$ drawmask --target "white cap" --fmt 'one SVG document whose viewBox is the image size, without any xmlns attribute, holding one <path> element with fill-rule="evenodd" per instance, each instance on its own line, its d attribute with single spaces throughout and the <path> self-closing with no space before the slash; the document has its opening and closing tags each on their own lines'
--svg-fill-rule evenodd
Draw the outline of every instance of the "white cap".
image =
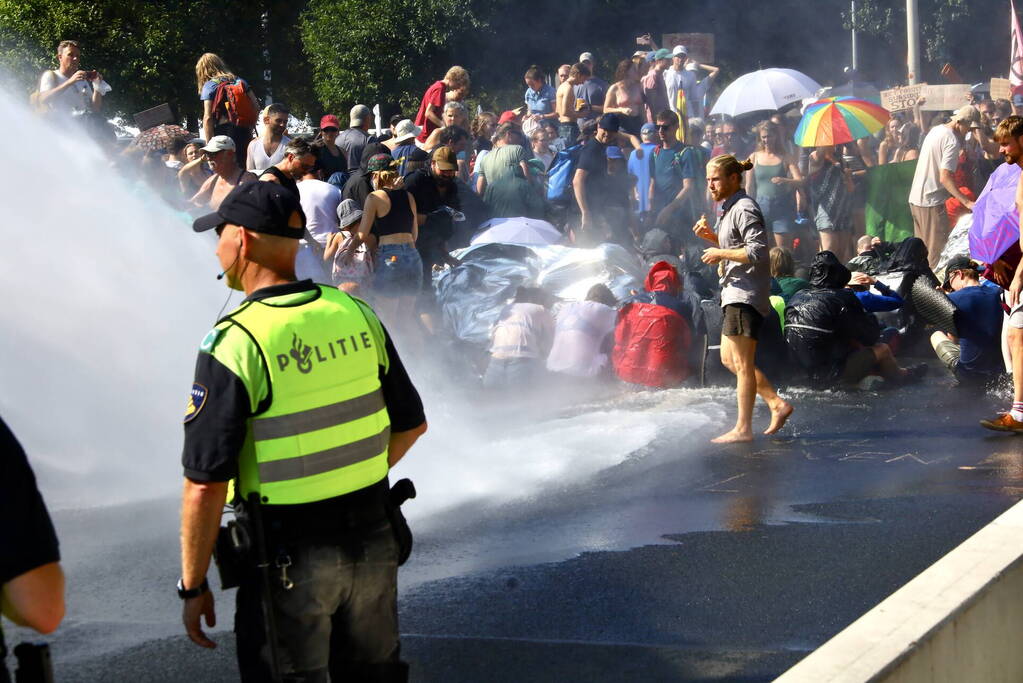
<svg viewBox="0 0 1023 683">
<path fill-rule="evenodd" d="M 211 138 L 209 142 L 203 147 L 201 149 L 206 152 L 214 153 L 226 150 L 235 150 L 236 148 L 235 144 L 232 138 L 226 135 L 218 135 Z"/>
<path fill-rule="evenodd" d="M 578 59 L 579 62 L 593 61 L 593 57 L 592 53 L 588 52 L 583 52 Z"/>
<path fill-rule="evenodd" d="M 678 55 L 686 56 L 688 55 L 688 51 L 686 47 L 682 45 L 676 45 L 672 51 L 672 56 L 680 56 Z"/>
<path fill-rule="evenodd" d="M 413 121 L 409 119 L 402 119 L 395 127 L 395 136 L 394 141 L 397 143 L 412 138 L 418 137 L 422 133 L 422 128 L 415 125 Z"/>
</svg>

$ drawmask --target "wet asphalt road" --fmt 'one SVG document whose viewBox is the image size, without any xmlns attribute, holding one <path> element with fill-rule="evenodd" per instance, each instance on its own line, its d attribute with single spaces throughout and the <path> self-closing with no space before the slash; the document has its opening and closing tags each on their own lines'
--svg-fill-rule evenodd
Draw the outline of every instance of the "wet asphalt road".
<svg viewBox="0 0 1023 683">
<path fill-rule="evenodd" d="M 791 393 L 797 412 L 783 434 L 748 445 L 719 447 L 707 443 L 734 415 L 728 390 L 674 391 L 669 398 L 707 418 L 693 427 L 660 430 L 655 439 L 623 462 L 582 481 L 566 481 L 494 506 L 467 504 L 419 522 L 414 557 L 401 571 L 403 651 L 416 681 L 628 680 L 769 681 L 1023 497 L 1023 439 L 986 433 L 975 425 L 1005 400 L 953 391 L 941 377 L 920 386 L 881 394 Z M 176 501 L 56 515 L 69 577 L 69 617 L 51 638 L 58 681 L 235 681 L 230 623 L 232 594 L 218 594 L 220 648 L 212 653 L 192 647 L 180 633 L 177 601 L 171 589 L 177 576 Z M 665 394 L 640 394 L 625 403 L 628 410 L 664 409 Z"/>
</svg>

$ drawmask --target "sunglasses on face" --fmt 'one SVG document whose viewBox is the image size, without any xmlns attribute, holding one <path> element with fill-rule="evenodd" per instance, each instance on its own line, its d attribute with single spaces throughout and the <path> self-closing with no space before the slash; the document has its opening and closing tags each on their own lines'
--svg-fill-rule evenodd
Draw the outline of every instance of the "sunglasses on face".
<svg viewBox="0 0 1023 683">
<path fill-rule="evenodd" d="M 656 124 L 656 129 L 660 131 L 665 130 L 670 130 L 677 126 L 675 124 L 668 123 L 670 124 Z"/>
<path fill-rule="evenodd" d="M 339 131 L 339 129 L 334 127 L 329 127 L 321 129 L 323 133 L 335 133 Z"/>
</svg>

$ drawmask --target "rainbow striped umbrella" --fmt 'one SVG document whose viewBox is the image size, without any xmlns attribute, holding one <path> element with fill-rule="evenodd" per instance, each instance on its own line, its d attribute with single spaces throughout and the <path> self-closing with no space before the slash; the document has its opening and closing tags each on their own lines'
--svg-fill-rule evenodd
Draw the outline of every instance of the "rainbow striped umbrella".
<svg viewBox="0 0 1023 683">
<path fill-rule="evenodd" d="M 803 147 L 817 147 L 848 143 L 873 134 L 881 130 L 890 117 L 890 113 L 880 106 L 866 100 L 845 96 L 821 99 L 807 106 L 794 136 L 795 143 Z"/>
</svg>

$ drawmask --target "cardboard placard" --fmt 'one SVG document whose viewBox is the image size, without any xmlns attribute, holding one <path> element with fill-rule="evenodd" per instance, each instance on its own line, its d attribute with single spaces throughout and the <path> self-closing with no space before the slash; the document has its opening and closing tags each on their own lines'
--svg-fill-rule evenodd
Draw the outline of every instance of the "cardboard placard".
<svg viewBox="0 0 1023 683">
<path fill-rule="evenodd" d="M 175 123 L 175 118 L 172 110 L 169 104 L 164 103 L 150 109 L 134 114 L 133 118 L 137 127 L 141 130 L 145 130 L 163 124 L 171 124 Z"/>
<path fill-rule="evenodd" d="M 671 50 L 678 44 L 687 47 L 689 59 L 699 63 L 714 65 L 715 45 L 714 34 L 704 33 L 664 33 L 662 37 L 661 47 Z"/>
<path fill-rule="evenodd" d="M 1009 79 L 999 78 L 992 78 L 990 82 L 990 95 L 993 100 L 1002 99 L 1009 100 L 1011 93 L 1011 84 Z"/>
<path fill-rule="evenodd" d="M 890 112 L 894 112 L 903 111 L 911 109 L 927 87 L 926 84 L 915 84 L 917 85 L 905 86 L 881 91 L 881 106 Z"/>
<path fill-rule="evenodd" d="M 954 111 L 967 104 L 966 97 L 972 87 L 968 84 L 950 84 L 952 85 L 925 86 L 923 94 L 926 100 L 920 109 L 924 111 Z"/>
</svg>

